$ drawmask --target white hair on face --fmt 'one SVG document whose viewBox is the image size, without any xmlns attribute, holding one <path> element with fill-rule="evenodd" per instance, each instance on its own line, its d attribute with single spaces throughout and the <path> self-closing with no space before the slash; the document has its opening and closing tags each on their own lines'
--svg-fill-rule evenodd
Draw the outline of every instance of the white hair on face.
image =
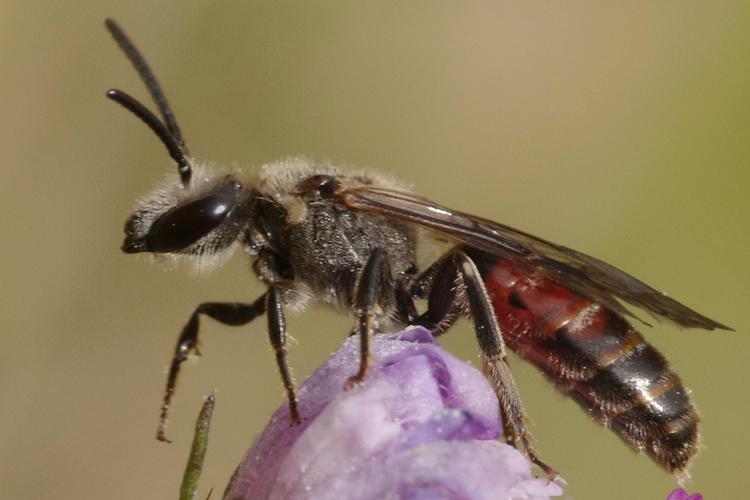
<svg viewBox="0 0 750 500">
<path fill-rule="evenodd" d="M 191 181 L 187 189 L 183 187 L 178 173 L 172 168 L 163 178 L 150 193 L 138 199 L 133 212 L 139 214 L 138 224 L 134 227 L 138 236 L 144 236 L 156 220 L 167 211 L 191 199 L 200 197 L 200 195 L 208 191 L 227 175 L 234 172 L 228 169 L 222 169 L 213 163 L 197 163 L 192 165 L 192 173 Z"/>
<path fill-rule="evenodd" d="M 208 274 L 223 266 L 239 247 L 239 243 L 235 241 L 231 244 L 218 250 L 202 248 L 196 253 L 192 253 L 182 256 L 187 258 L 191 266 L 191 269 L 194 274 L 203 275 Z M 200 240 L 197 244 L 199 246 Z"/>
<path fill-rule="evenodd" d="M 187 189 L 183 187 L 178 173 L 171 169 L 149 194 L 138 199 L 134 211 L 138 215 L 133 228 L 137 237 L 144 237 L 158 218 L 171 209 L 192 199 L 196 199 L 209 192 L 228 175 L 241 176 L 242 172 L 236 167 L 228 168 L 205 162 L 192 163 L 192 177 Z M 186 261 L 190 263 L 192 274 L 206 274 L 222 266 L 231 256 L 238 247 L 237 241 L 224 248 L 217 248 L 209 234 L 186 249 L 185 253 L 152 253 L 152 260 L 165 264 L 170 268 L 177 267 L 179 262 Z"/>
<path fill-rule="evenodd" d="M 157 265 L 166 271 L 173 271 L 184 268 L 186 265 L 190 276 L 198 278 L 202 278 L 206 277 L 224 265 L 240 246 L 238 241 L 218 250 L 215 249 L 211 250 L 209 246 L 199 247 L 200 241 L 190 248 L 190 253 L 181 254 L 177 253 L 154 253 L 148 252 L 137 256 L 144 259 L 151 265 Z"/>
</svg>

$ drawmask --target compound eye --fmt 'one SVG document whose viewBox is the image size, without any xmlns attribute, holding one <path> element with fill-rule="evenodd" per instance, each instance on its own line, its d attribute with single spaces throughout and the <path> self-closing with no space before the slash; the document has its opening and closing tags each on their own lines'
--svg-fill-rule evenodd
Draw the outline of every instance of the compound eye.
<svg viewBox="0 0 750 500">
<path fill-rule="evenodd" d="M 235 197 L 224 193 L 217 193 L 172 209 L 160 216 L 151 227 L 146 238 L 148 250 L 152 252 L 175 252 L 185 249 L 219 226 L 225 219 L 234 206 L 236 201 Z"/>
</svg>

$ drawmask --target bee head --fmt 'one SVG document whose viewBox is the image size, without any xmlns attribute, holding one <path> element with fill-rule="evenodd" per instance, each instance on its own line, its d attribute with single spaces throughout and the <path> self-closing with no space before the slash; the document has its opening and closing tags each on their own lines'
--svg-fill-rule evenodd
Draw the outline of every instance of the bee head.
<svg viewBox="0 0 750 500">
<path fill-rule="evenodd" d="M 214 253 L 227 247 L 237 239 L 244 227 L 247 218 L 245 213 L 249 208 L 247 191 L 241 182 L 232 176 L 227 175 L 213 180 L 207 180 L 196 186 L 185 189 L 170 183 L 158 188 L 140 202 L 125 224 L 125 239 L 121 249 L 127 253 L 147 252 L 202 255 Z"/>
<path fill-rule="evenodd" d="M 208 166 L 199 166 L 194 164 L 173 113 L 161 88 L 143 57 L 117 23 L 107 18 L 105 25 L 139 74 L 157 107 L 159 116 L 150 111 L 145 105 L 123 91 L 115 89 L 109 89 L 105 95 L 132 113 L 149 127 L 162 142 L 177 166 L 179 181 L 173 177 L 142 201 L 125 223 L 125 240 L 121 249 L 128 254 L 141 252 L 204 255 L 213 254 L 229 246 L 237 239 L 243 228 L 243 207 L 249 206 L 245 203 L 251 196 L 241 182 L 231 175 L 212 175 Z M 193 175 L 194 166 L 201 170 L 198 175 Z"/>
</svg>

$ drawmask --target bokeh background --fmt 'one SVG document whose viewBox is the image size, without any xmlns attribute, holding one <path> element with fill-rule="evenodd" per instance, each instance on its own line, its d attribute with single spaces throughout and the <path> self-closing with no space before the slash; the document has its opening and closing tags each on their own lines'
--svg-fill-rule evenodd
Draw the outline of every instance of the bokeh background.
<svg viewBox="0 0 750 500">
<path fill-rule="evenodd" d="M 217 387 L 218 401 L 201 491 L 220 493 L 237 463 L 274 408 L 284 401 L 262 321 L 238 330 L 204 321 L 203 358 L 184 371 L 171 420 L 171 446 L 153 440 L 166 367 L 177 335 L 195 305 L 204 300 L 252 300 L 262 292 L 241 253 L 206 280 L 120 253 L 122 225 L 134 202 L 173 166 L 151 131 L 103 96 L 114 85 L 148 101 L 143 85 L 103 28 L 104 17 L 116 17 L 143 50 L 166 90 L 192 151 L 197 157 L 254 167 L 280 157 L 298 154 L 342 164 L 377 168 L 397 175 L 444 204 L 501 221 L 605 259 L 734 328 L 737 333 L 688 331 L 662 324 L 644 330 L 648 338 L 668 356 L 694 394 L 703 416 L 704 449 L 695 464 L 690 488 L 713 498 L 740 498 L 747 494 L 749 306 L 750 302 L 750 8 L 746 2 L 514 2 L 99 2 L 95 4 L 5 1 L 0 4 L 0 106 L 2 257 L 0 324 L 0 499 L 175 498 L 202 396 Z M 542 455 L 565 475 L 568 499 L 663 498 L 675 482 L 648 459 L 632 454 L 613 434 L 595 425 L 576 405 L 554 392 L 537 372 L 512 359 Z M 289 354 L 299 381 L 338 347 L 352 320 L 323 310 L 289 318 L 291 333 L 299 340 Z M 469 325 L 464 321 L 443 343 L 463 360 L 479 361 Z"/>
</svg>

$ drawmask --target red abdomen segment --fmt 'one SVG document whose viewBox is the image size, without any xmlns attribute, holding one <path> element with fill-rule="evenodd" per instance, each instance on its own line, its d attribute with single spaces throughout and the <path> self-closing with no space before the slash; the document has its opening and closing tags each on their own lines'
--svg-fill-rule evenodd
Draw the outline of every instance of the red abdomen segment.
<svg viewBox="0 0 750 500">
<path fill-rule="evenodd" d="M 470 251 L 482 275 L 493 304 L 506 344 L 523 358 L 536 366 L 555 382 L 558 388 L 572 397 L 598 421 L 611 428 L 632 448 L 644 451 L 671 473 L 682 473 L 697 450 L 699 417 L 687 391 L 664 357 L 644 339 L 623 317 L 616 313 L 523 265 L 505 259 Z"/>
</svg>

